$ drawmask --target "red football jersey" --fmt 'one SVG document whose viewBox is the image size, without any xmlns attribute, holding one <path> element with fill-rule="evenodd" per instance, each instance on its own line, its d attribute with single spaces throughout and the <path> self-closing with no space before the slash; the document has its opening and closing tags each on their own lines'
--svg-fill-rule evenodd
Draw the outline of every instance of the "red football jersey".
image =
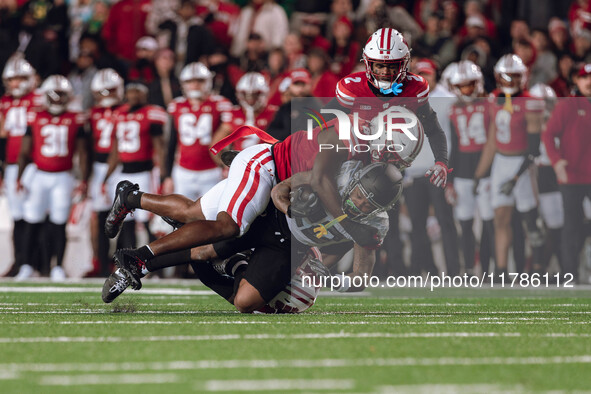
<svg viewBox="0 0 591 394">
<path fill-rule="evenodd" d="M 252 119 L 248 121 L 246 112 L 240 106 L 236 106 L 235 105 L 231 113 L 232 117 L 231 123 L 233 131 L 234 130 L 241 126 L 245 125 L 254 126 L 264 131 L 265 131 L 273 119 L 278 109 L 278 107 L 274 105 L 267 105 L 261 112 Z M 260 139 L 255 135 L 252 135 L 233 142 L 233 149 L 241 151 L 242 150 L 253 145 L 260 143 Z"/>
<path fill-rule="evenodd" d="M 66 112 L 60 115 L 55 116 L 44 110 L 38 112 L 34 111 L 28 112 L 27 117 L 28 124 L 31 128 L 32 144 L 32 160 L 40 170 L 48 172 L 58 172 L 71 170 L 73 166 L 73 158 L 76 146 L 76 138 L 81 136 L 81 127 L 86 123 L 86 115 L 78 112 Z"/>
<path fill-rule="evenodd" d="M 113 142 L 115 138 L 115 133 L 113 133 L 114 125 L 114 121 L 113 117 L 117 108 L 92 107 L 90 114 L 90 122 L 93 139 L 93 151 L 96 153 L 108 154 L 111 150 Z"/>
<path fill-rule="evenodd" d="M 126 104 L 116 110 L 113 116 L 115 124 L 114 127 L 118 144 L 118 148 L 119 158 L 122 163 L 139 162 L 152 160 L 153 156 L 153 151 L 152 136 L 150 133 L 150 125 L 155 124 L 164 125 L 168 120 L 168 116 L 164 109 L 158 106 L 152 105 L 147 105 L 133 112 L 129 112 L 129 105 Z"/>
<path fill-rule="evenodd" d="M 337 150 L 333 147 L 325 146 L 321 147 L 318 142 L 318 136 L 324 129 L 319 126 L 312 130 L 312 135 L 309 139 L 307 130 L 302 130 L 292 134 L 285 139 L 274 146 L 273 153 L 279 182 L 292 176 L 293 173 L 305 172 L 312 170 L 317 155 L 322 149 L 331 150 Z M 368 145 L 366 141 L 360 141 L 354 133 L 351 133 L 351 139 L 342 141 L 346 148 L 338 148 L 340 152 L 345 149 L 349 151 L 347 160 L 359 160 L 369 164 L 370 158 L 368 151 Z M 335 126 L 334 132 L 338 133 L 338 121 L 336 118 L 326 123 L 329 128 Z"/>
<path fill-rule="evenodd" d="M 455 103 L 451 108 L 450 119 L 453 125 L 458 138 L 458 151 L 469 153 L 482 151 L 487 139 L 489 124 L 490 126 L 490 116 L 489 103 L 485 100 L 480 100 L 473 102 L 464 104 L 460 102 Z"/>
<path fill-rule="evenodd" d="M 369 86 L 365 72 L 357 72 L 343 78 L 338 83 L 336 89 L 336 96 L 341 105 L 352 109 L 353 112 L 358 112 L 360 117 L 367 120 L 370 120 L 386 109 L 392 106 L 404 106 L 413 111 L 427 103 L 429 92 L 429 86 L 426 80 L 422 77 L 408 72 L 403 83 L 402 92 L 396 96 L 390 98 L 376 97 L 374 93 Z"/>
<path fill-rule="evenodd" d="M 209 148 L 214 134 L 221 124 L 231 122 L 232 103 L 220 95 L 211 95 L 203 102 L 199 104 L 192 104 L 184 97 L 177 98 L 168 105 L 168 112 L 173 117 L 178 139 L 179 165 L 184 168 L 197 171 L 205 170 L 217 167 L 209 155 Z"/>
<path fill-rule="evenodd" d="M 27 112 L 41 105 L 41 98 L 36 92 L 31 92 L 20 98 L 14 98 L 11 96 L 5 95 L 0 98 L 0 117 L 3 122 L 3 128 L 7 133 L 6 160 L 7 164 L 14 164 L 17 162 L 22 138 L 25 134 L 27 126 Z"/>
<path fill-rule="evenodd" d="M 543 112 L 545 108 L 545 103 L 543 99 L 532 97 L 526 90 L 517 96 L 511 98 L 512 113 L 505 104 L 500 104 L 496 98 L 503 94 L 496 90 L 491 94 L 494 98 L 491 105 L 491 115 L 496 127 L 496 142 L 497 150 L 502 153 L 513 153 L 522 152 L 527 150 L 527 128 L 526 113 L 531 112 Z"/>
</svg>

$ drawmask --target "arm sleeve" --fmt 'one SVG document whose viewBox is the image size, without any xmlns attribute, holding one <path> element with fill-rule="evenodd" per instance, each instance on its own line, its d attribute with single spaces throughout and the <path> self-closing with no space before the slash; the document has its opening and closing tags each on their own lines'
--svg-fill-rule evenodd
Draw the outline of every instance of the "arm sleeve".
<svg viewBox="0 0 591 394">
<path fill-rule="evenodd" d="M 527 154 L 536 157 L 540 155 L 540 138 L 541 140 L 540 134 L 536 133 L 528 133 L 527 136 Z"/>
<path fill-rule="evenodd" d="M 556 146 L 555 142 L 555 138 L 561 138 L 564 129 L 562 116 L 561 116 L 564 103 L 572 103 L 572 100 L 566 100 L 558 103 L 547 123 L 545 131 L 542 132 L 541 138 L 545 146 L 548 156 L 553 164 L 554 164 L 562 158 L 560 152 Z"/>
<path fill-rule="evenodd" d="M 1 137 L 0 138 L 0 173 L 2 170 L 3 164 L 6 158 L 6 144 L 7 138 Z"/>
<path fill-rule="evenodd" d="M 459 143 L 454 124 L 450 121 L 451 135 L 451 151 L 449 163 L 449 168 L 453 168 L 457 167 L 458 163 Z M 454 175 L 452 171 L 452 173 L 448 173 L 448 183 L 453 180 Z"/>
<path fill-rule="evenodd" d="M 177 143 L 177 131 L 174 122 L 172 122 L 168 144 L 167 156 L 165 162 L 165 172 L 164 177 L 168 177 L 171 176 L 175 158 Z"/>
<path fill-rule="evenodd" d="M 32 128 L 29 124 L 26 129 L 25 135 L 28 136 L 32 136 L 33 132 L 32 133 Z"/>
<path fill-rule="evenodd" d="M 417 115 L 423 126 L 425 133 L 429 140 L 430 146 L 434 155 L 436 162 L 441 162 L 448 166 L 447 143 L 445 133 L 440 125 L 436 114 L 428 103 L 426 103 L 417 109 Z"/>
</svg>

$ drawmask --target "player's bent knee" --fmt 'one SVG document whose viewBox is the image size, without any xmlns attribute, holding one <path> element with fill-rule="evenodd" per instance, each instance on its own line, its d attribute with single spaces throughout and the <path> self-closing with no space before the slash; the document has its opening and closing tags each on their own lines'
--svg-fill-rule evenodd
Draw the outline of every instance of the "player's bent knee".
<svg viewBox="0 0 591 394">
<path fill-rule="evenodd" d="M 251 313 L 256 310 L 264 306 L 265 302 L 256 288 L 246 282 L 242 285 L 240 287 L 234 298 L 234 305 L 239 312 L 244 313 Z"/>
<path fill-rule="evenodd" d="M 240 235 L 240 228 L 231 216 L 226 212 L 220 212 L 217 216 L 216 220 L 220 226 L 220 230 L 226 238 L 236 237 Z"/>
</svg>

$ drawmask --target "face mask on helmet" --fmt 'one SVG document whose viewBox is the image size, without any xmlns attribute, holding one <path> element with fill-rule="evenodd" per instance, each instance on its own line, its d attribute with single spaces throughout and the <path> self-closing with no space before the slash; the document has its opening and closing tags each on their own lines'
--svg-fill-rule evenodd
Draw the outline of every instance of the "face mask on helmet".
<svg viewBox="0 0 591 394">
<path fill-rule="evenodd" d="M 401 196 L 402 190 L 402 176 L 399 170 L 393 166 L 385 163 L 375 163 L 367 166 L 356 172 L 347 186 L 342 203 L 342 209 L 349 219 L 356 221 L 362 221 L 386 211 L 392 209 Z"/>
<path fill-rule="evenodd" d="M 527 69 L 520 57 L 514 54 L 508 54 L 501 57 L 495 66 L 494 70 L 497 86 L 504 94 L 513 95 L 521 91 L 525 88 L 527 73 Z"/>
<path fill-rule="evenodd" d="M 104 89 L 99 91 L 93 92 L 93 94 L 95 101 L 99 107 L 107 108 L 112 107 L 118 104 L 122 101 L 119 93 L 117 88 L 112 88 L 110 89 Z"/>
<path fill-rule="evenodd" d="M 97 106 L 106 108 L 114 106 L 122 102 L 124 95 L 124 81 L 115 70 L 109 68 L 100 70 L 95 75 L 91 83 L 91 88 Z"/>
<path fill-rule="evenodd" d="M 70 100 L 70 94 L 66 91 L 50 90 L 45 93 L 47 104 L 48 111 L 52 114 L 57 115 L 62 113 L 66 111 L 68 104 Z"/>
<path fill-rule="evenodd" d="M 186 65 L 182 70 L 179 77 L 183 93 L 186 98 L 199 100 L 204 98 L 211 92 L 213 84 L 213 74 L 204 64 L 197 62 Z"/>
<path fill-rule="evenodd" d="M 513 95 L 521 91 L 522 89 L 523 79 L 521 74 L 513 73 L 500 73 L 496 74 L 497 86 L 504 94 Z"/>
</svg>

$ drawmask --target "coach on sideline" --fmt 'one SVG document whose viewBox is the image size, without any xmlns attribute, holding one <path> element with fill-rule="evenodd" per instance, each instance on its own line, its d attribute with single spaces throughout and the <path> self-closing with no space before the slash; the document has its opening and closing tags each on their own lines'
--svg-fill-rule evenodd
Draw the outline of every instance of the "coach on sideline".
<svg viewBox="0 0 591 394">
<path fill-rule="evenodd" d="M 591 122 L 591 63 L 586 63 L 579 71 L 575 79 L 577 90 L 576 98 L 561 99 L 556 106 L 547 124 L 546 131 L 542 134 L 542 139 L 556 174 L 563 200 L 564 212 L 564 225 L 562 233 L 562 249 L 563 273 L 572 273 L 576 281 L 578 274 L 578 267 L 579 255 L 585 238 L 584 225 L 583 201 L 586 195 L 591 200 L 591 156 L 589 152 L 591 145 L 591 132 L 588 127 Z"/>
</svg>

